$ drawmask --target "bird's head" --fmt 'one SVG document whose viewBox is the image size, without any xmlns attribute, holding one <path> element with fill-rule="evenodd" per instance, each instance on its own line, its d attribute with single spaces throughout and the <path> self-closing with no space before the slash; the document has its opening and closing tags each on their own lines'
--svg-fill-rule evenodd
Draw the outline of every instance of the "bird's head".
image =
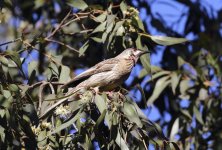
<svg viewBox="0 0 222 150">
<path fill-rule="evenodd" d="M 134 59 L 134 61 L 137 61 L 139 57 L 143 55 L 144 54 L 148 53 L 148 51 L 138 49 L 134 48 L 129 48 L 125 50 L 117 56 L 117 58 L 130 59 Z"/>
</svg>

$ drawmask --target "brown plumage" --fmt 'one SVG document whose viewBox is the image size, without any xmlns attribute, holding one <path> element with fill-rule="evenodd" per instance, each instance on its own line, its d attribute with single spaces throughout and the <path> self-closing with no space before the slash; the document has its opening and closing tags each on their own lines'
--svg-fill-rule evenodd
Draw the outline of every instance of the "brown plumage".
<svg viewBox="0 0 222 150">
<path fill-rule="evenodd" d="M 81 82 L 75 87 L 65 94 L 70 97 L 68 98 L 64 98 L 57 102 L 51 106 L 42 114 L 40 114 L 40 118 L 44 118 L 48 113 L 58 106 L 70 99 L 72 99 L 72 94 L 73 94 L 77 91 L 83 88 L 86 89 L 98 87 L 101 90 L 105 90 L 105 91 L 114 89 L 118 86 L 122 84 L 128 77 L 133 67 L 141 55 L 142 55 L 149 52 L 147 51 L 143 51 L 138 49 L 131 48 L 124 50 L 122 53 L 115 57 L 110 59 L 105 60 L 99 63 L 80 74 L 75 77 L 70 81 L 63 85 L 61 88 L 64 88 L 80 80 L 84 80 Z"/>
<path fill-rule="evenodd" d="M 105 60 L 99 63 L 80 74 L 75 77 L 70 81 L 61 87 L 63 88 L 69 86 L 69 85 L 74 83 L 79 80 L 84 79 L 86 79 L 85 80 L 77 85 L 72 91 L 74 91 L 80 88 L 84 88 L 87 89 L 97 87 L 101 90 L 111 90 L 122 84 L 128 77 L 133 67 L 137 61 L 140 56 L 148 52 L 148 51 L 139 50 L 139 49 L 130 48 L 125 50 L 122 53 L 115 57 L 110 59 Z"/>
</svg>

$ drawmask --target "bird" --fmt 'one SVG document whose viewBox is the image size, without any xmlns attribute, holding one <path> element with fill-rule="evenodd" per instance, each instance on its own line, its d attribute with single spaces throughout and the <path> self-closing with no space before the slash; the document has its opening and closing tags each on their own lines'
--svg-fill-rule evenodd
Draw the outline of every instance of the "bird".
<svg viewBox="0 0 222 150">
<path fill-rule="evenodd" d="M 61 100 L 57 102 L 48 108 L 44 113 L 40 115 L 40 119 L 44 118 L 50 112 L 55 108 L 63 103 L 64 103 L 72 99 L 75 93 L 82 89 L 86 89 L 87 90 L 91 88 L 94 88 L 99 90 L 100 91 L 109 91 L 113 90 L 119 86 L 127 79 L 136 63 L 140 57 L 144 54 L 149 53 L 149 51 L 133 48 L 128 48 L 123 51 L 120 54 L 113 58 L 107 59 L 99 63 L 78 75 L 60 87 L 62 89 L 64 89 L 68 87 L 74 83 L 80 80 L 84 80 L 78 84 L 66 93 L 64 98 L 60 99 Z"/>
<path fill-rule="evenodd" d="M 114 89 L 122 84 L 129 76 L 133 68 L 140 57 L 144 54 L 148 53 L 150 51 L 147 51 L 135 48 L 128 48 L 123 51 L 120 54 L 113 58 L 107 59 L 99 63 L 85 71 L 78 75 L 68 82 L 61 86 L 62 89 L 67 87 L 72 84 L 80 80 L 84 79 L 83 81 L 79 83 L 76 87 L 71 90 L 75 91 L 81 88 L 87 89 L 92 88 L 97 88 L 102 91 L 109 91 Z"/>
</svg>

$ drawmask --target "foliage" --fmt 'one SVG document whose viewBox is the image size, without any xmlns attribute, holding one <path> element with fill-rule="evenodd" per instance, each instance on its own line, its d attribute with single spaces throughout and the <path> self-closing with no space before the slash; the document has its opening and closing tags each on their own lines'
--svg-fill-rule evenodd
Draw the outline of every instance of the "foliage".
<svg viewBox="0 0 222 150">
<path fill-rule="evenodd" d="M 148 149 L 148 145 L 153 145 L 157 148 L 170 149 L 188 148 L 193 145 L 197 147 L 208 147 L 208 141 L 214 141 L 221 138 L 219 133 L 221 120 L 221 108 L 220 87 L 213 84 L 212 80 L 221 81 L 221 71 L 218 62 L 210 52 L 203 50 L 195 52 L 189 62 L 178 55 L 176 61 L 177 67 L 171 68 L 165 65 L 161 68 L 150 65 L 149 54 L 142 56 L 140 60 L 143 68 L 138 76 L 130 86 L 124 85 L 128 90 L 147 78 L 145 77 L 152 75 L 151 79 L 146 81 L 146 86 L 151 86 L 150 90 L 137 86 L 143 98 L 138 105 L 126 89 L 109 92 L 96 93 L 92 90 L 82 92 L 69 95 L 65 95 L 66 91 L 59 87 L 71 79 L 73 73 L 76 69 L 91 66 L 105 58 L 112 57 L 129 47 L 134 47 L 145 50 L 153 51 L 152 47 L 158 44 L 166 46 L 186 42 L 185 38 L 178 38 L 149 35 L 142 21 L 139 17 L 139 11 L 124 1 L 102 2 L 77 0 L 61 1 L 49 1 L 45 2 L 41 0 L 29 1 L 9 1 L 5 0 L 0 14 L 1 22 L 0 28 L 5 28 L 5 33 L 4 41 L 11 37 L 16 40 L 1 44 L 0 63 L 1 80 L 0 91 L 0 146 L 4 148 L 22 148 L 33 149 L 37 147 L 41 149 L 91 149 L 97 147 L 108 149 Z M 151 122 L 143 113 L 141 109 L 162 103 L 165 95 L 168 100 L 172 117 L 171 121 L 168 125 L 167 139 L 163 134 L 161 128 L 163 124 Z M 185 100 L 189 101 L 189 106 L 184 108 L 179 103 Z M 210 133 L 214 135 L 204 139 L 201 134 Z M 179 135 L 179 140 L 175 142 L 174 135 Z M 162 112 L 168 108 L 160 107 Z M 15 23 L 10 26 L 10 20 Z M 193 121 L 197 124 L 192 126 Z"/>
</svg>

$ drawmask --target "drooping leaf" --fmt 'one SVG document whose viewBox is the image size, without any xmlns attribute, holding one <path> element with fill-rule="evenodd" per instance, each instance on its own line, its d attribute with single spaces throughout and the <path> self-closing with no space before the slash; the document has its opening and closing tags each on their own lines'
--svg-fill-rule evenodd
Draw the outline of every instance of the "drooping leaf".
<svg viewBox="0 0 222 150">
<path fill-rule="evenodd" d="M 94 29 L 92 33 L 103 32 L 106 28 L 107 22 L 106 21 L 100 24 Z"/>
<path fill-rule="evenodd" d="M 170 140 L 173 141 L 174 141 L 174 136 L 178 133 L 179 129 L 179 118 L 177 118 L 174 122 L 172 128 L 171 129 L 170 136 Z"/>
<path fill-rule="evenodd" d="M 115 141 L 118 145 L 120 148 L 121 149 L 125 150 L 129 150 L 129 147 L 128 147 L 126 142 L 125 141 L 120 135 L 120 134 L 118 130 L 117 136 L 115 140 Z"/>
<path fill-rule="evenodd" d="M 28 76 L 30 77 L 34 69 L 35 70 L 37 71 L 38 63 L 37 61 L 31 61 L 28 65 Z"/>
<path fill-rule="evenodd" d="M 106 104 L 104 98 L 101 96 L 97 94 L 95 97 L 95 103 L 101 114 L 102 112 L 103 114 L 103 112 L 106 108 Z"/>
<path fill-rule="evenodd" d="M 61 67 L 61 71 L 59 81 L 62 82 L 66 82 L 69 78 L 70 71 L 69 67 L 62 65 Z"/>
<path fill-rule="evenodd" d="M 188 111 L 186 110 L 180 109 L 182 110 L 180 110 L 182 114 L 188 118 L 190 120 L 192 120 L 192 117 Z"/>
<path fill-rule="evenodd" d="M 145 54 L 141 56 L 140 59 L 141 62 L 144 68 L 146 69 L 147 73 L 151 73 L 150 57 L 150 54 Z M 136 42 L 134 43 L 136 43 L 136 47 L 139 49 L 147 51 L 149 50 L 147 46 L 143 45 L 141 40 L 141 36 L 139 35 L 137 38 Z"/>
<path fill-rule="evenodd" d="M 153 103 L 159 96 L 163 90 L 167 87 L 170 82 L 171 81 L 167 79 L 169 79 L 169 76 L 165 76 L 165 77 L 160 78 L 156 83 L 152 96 L 148 99 L 147 104 L 148 105 L 154 104 Z"/>
<path fill-rule="evenodd" d="M 77 8 L 83 10 L 87 8 L 89 6 L 82 0 L 69 0 L 68 3 L 68 5 L 73 6 L 71 7 Z"/>
<path fill-rule="evenodd" d="M 122 12 L 123 16 L 124 19 L 127 11 L 127 6 L 125 2 L 126 1 L 122 1 L 120 4 L 120 8 Z"/>
<path fill-rule="evenodd" d="M 168 71 L 167 71 L 164 70 L 160 71 L 151 76 L 151 78 L 146 82 L 149 82 L 156 79 L 162 77 L 163 76 L 167 76 L 171 73 Z"/>
<path fill-rule="evenodd" d="M 203 126 L 204 122 L 202 116 L 200 112 L 196 106 L 194 106 L 193 109 L 193 111 L 198 122 L 202 124 Z"/>
<path fill-rule="evenodd" d="M 79 57 L 83 55 L 89 46 L 89 41 L 86 41 L 83 46 L 79 49 Z"/>
<path fill-rule="evenodd" d="M 73 115 L 73 118 L 66 122 L 61 125 L 51 132 L 51 134 L 54 134 L 68 127 L 73 124 L 76 120 L 80 118 L 81 114 L 80 110 L 74 117 Z"/>
<path fill-rule="evenodd" d="M 186 80 L 182 80 L 180 83 L 180 93 L 184 96 L 185 96 L 188 89 L 190 88 L 190 83 L 189 85 L 190 81 L 189 79 L 185 79 Z"/>
<path fill-rule="evenodd" d="M 6 54 L 10 56 L 10 57 L 17 65 L 21 70 L 21 65 L 22 65 L 19 54 L 17 52 L 13 51 L 6 51 Z"/>
<path fill-rule="evenodd" d="M 105 12 L 95 18 L 93 19 L 97 22 L 104 22 L 107 17 L 107 12 Z"/>
<path fill-rule="evenodd" d="M 177 59 L 178 64 L 178 68 L 180 68 L 186 63 L 183 58 L 179 56 Z"/>
<path fill-rule="evenodd" d="M 184 38 L 177 38 L 171 37 L 157 36 L 150 36 L 151 40 L 156 43 L 162 45 L 166 46 L 182 43 L 189 41 L 188 40 Z"/>
<path fill-rule="evenodd" d="M 180 79 L 180 75 L 179 75 L 175 72 L 174 71 L 171 75 L 171 84 L 172 90 L 175 95 L 176 92 L 176 88 L 178 84 Z"/>
<path fill-rule="evenodd" d="M 123 109 L 122 107 L 124 113 L 130 121 L 138 125 L 138 127 L 140 127 L 141 129 L 142 125 L 142 124 L 138 116 L 138 114 L 135 109 L 133 105 L 129 103 L 125 102 L 127 103 L 124 103 Z"/>
<path fill-rule="evenodd" d="M 107 111 L 105 109 L 101 114 L 99 118 L 97 119 L 95 127 L 98 129 L 99 126 L 104 119 Z"/>
</svg>

